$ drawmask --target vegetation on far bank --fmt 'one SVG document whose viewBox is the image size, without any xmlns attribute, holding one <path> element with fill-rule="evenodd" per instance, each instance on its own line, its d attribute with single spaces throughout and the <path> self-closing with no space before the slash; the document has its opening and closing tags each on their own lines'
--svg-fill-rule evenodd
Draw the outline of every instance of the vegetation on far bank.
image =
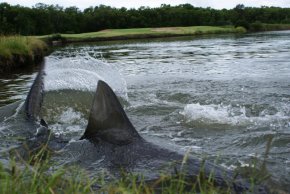
<svg viewBox="0 0 290 194">
<path fill-rule="evenodd" d="M 259 22 L 255 22 L 251 24 L 250 24 L 248 28 L 250 29 L 248 30 L 254 32 L 267 31 L 273 31 L 286 30 L 290 30 L 290 23 L 288 24 L 267 24 Z"/>
<path fill-rule="evenodd" d="M 180 26 L 225 26 L 230 25 L 235 26 L 242 26 L 249 30 L 251 29 L 251 24 L 257 23 L 272 24 L 290 24 L 290 8 L 270 7 L 265 6 L 259 7 L 246 7 L 241 4 L 232 9 L 226 9 L 218 10 L 211 8 L 207 8 L 195 7 L 190 4 L 183 4 L 174 6 L 163 4 L 159 7 L 154 8 L 146 7 L 141 7 L 137 9 L 118 8 L 102 5 L 88 8 L 81 10 L 76 7 L 69 7 L 65 8 L 58 5 L 48 5 L 40 3 L 31 8 L 18 5 L 14 6 L 7 3 L 0 3 L 0 34 L 42 35 L 59 33 L 66 34 L 76 34 L 90 32 L 94 32 L 107 29 L 143 28 L 175 27 Z"/>
<path fill-rule="evenodd" d="M 0 36 L 0 73 L 8 71 L 13 69 L 16 67 L 20 67 L 39 63 L 42 61 L 44 56 L 47 49 L 47 47 L 46 43 L 41 40 L 32 37 L 16 36 Z"/>
<path fill-rule="evenodd" d="M 159 7 L 155 8 L 143 7 L 136 9 L 116 8 L 103 5 L 88 8 L 82 11 L 75 7 L 64 8 L 57 5 L 48 5 L 40 3 L 31 8 L 20 6 L 18 5 L 14 6 L 7 3 L 0 3 L 0 34 L 7 35 L 16 34 L 36 37 L 49 42 L 55 41 L 68 42 L 80 42 L 145 38 L 180 36 L 204 34 L 231 33 L 237 33 L 251 31 L 290 30 L 290 8 L 268 7 L 263 6 L 259 8 L 247 7 L 241 4 L 232 9 L 225 9 L 219 10 L 208 8 L 195 7 L 190 4 L 184 4 L 173 6 L 163 4 Z M 8 37 L 0 36 L 0 73 L 16 66 L 23 66 L 23 64 L 38 62 L 42 58 L 45 47 L 42 42 L 33 38 L 26 38 L 18 36 Z"/>
<path fill-rule="evenodd" d="M 242 33 L 246 31 L 243 27 L 238 27 L 236 28 L 232 26 L 219 27 L 211 26 L 194 26 L 190 27 L 175 27 L 153 28 L 143 28 L 121 29 L 109 29 L 96 32 L 85 33 L 79 34 L 56 34 L 40 36 L 0 36 L 0 73 L 12 70 L 16 67 L 23 67 L 29 65 L 40 63 L 43 59 L 44 56 L 47 49 L 47 45 L 45 42 L 51 43 L 54 41 L 61 41 L 62 43 L 71 42 L 83 42 L 96 41 L 115 40 L 132 39 L 147 38 L 168 37 L 177 36 L 196 35 L 207 34 L 230 33 Z"/>
<path fill-rule="evenodd" d="M 57 41 L 61 43 L 86 42 L 100 41 L 117 40 L 137 39 L 154 38 L 174 37 L 183 36 L 193 36 L 200 35 L 219 34 L 236 33 L 257 32 L 265 31 L 286 30 L 290 30 L 290 24 L 266 24 L 259 22 L 255 22 L 248 27 L 249 30 L 241 26 L 236 27 L 232 26 L 199 26 L 177 27 L 171 27 L 149 28 L 142 28 L 120 29 L 109 29 L 103 30 L 96 32 L 92 32 L 76 34 L 60 34 L 60 33 L 48 35 L 36 36 L 31 36 L 37 38 L 38 38 L 52 44 L 53 41 Z"/>
<path fill-rule="evenodd" d="M 46 42 L 50 44 L 56 41 L 62 43 L 85 42 L 99 41 L 116 40 L 136 39 L 147 38 L 161 38 L 165 37 L 188 36 L 211 34 L 241 33 L 247 32 L 247 28 L 240 26 L 236 27 L 232 26 L 188 26 L 186 27 L 171 27 L 149 28 L 114 29 L 108 29 L 94 32 L 75 34 L 60 34 L 60 33 L 48 35 L 34 36 L 0 36 L 0 73 L 6 72 L 15 69 L 15 67 L 23 67 L 29 65 L 40 63 L 48 49 Z M 290 30 L 290 24 L 265 24 L 260 22 L 256 22 L 247 27 L 251 31 L 260 31 L 283 30 Z"/>
<path fill-rule="evenodd" d="M 219 27 L 211 26 L 193 26 L 189 27 L 174 27 L 152 28 L 143 28 L 121 29 L 109 29 L 96 32 L 85 33 L 77 34 L 58 34 L 39 36 L 34 37 L 44 40 L 48 42 L 54 41 L 71 42 L 82 42 L 94 41 L 117 40 L 129 39 L 152 38 L 163 37 L 182 36 L 199 35 L 206 34 L 210 34 L 233 33 L 242 33 L 247 31 L 242 27 L 238 27 L 236 28 L 232 26 Z"/>
</svg>

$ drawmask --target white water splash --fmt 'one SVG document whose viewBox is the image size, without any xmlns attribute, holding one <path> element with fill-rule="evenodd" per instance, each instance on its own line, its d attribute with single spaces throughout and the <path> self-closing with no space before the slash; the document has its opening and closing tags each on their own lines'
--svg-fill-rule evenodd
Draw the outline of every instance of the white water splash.
<svg viewBox="0 0 290 194">
<path fill-rule="evenodd" d="M 263 114 L 259 116 L 246 116 L 246 108 L 242 106 L 238 108 L 236 106 L 235 108 L 230 105 L 224 106 L 226 105 L 216 105 L 212 104 L 208 105 L 201 105 L 198 103 L 196 104 L 190 104 L 186 105 L 184 109 L 180 114 L 184 116 L 187 123 L 191 123 L 196 122 L 206 124 L 216 124 L 236 126 L 258 125 L 259 126 L 269 125 L 274 128 L 273 123 L 281 123 L 281 121 L 290 120 L 289 116 L 287 116 L 282 112 L 277 112 L 276 114 L 268 115 Z"/>
<path fill-rule="evenodd" d="M 95 91 L 99 80 L 102 80 L 108 83 L 118 95 L 126 99 L 127 99 L 127 89 L 126 82 L 119 72 L 117 68 L 105 62 L 91 57 L 87 54 L 86 56 L 80 56 L 64 58 L 60 58 L 48 57 L 46 60 L 46 65 L 45 88 L 46 91 L 61 90 L 66 89 L 88 91 Z"/>
<path fill-rule="evenodd" d="M 62 123 L 85 123 L 84 118 L 83 120 L 84 116 L 79 112 L 77 112 L 72 109 L 73 108 L 68 108 L 67 110 L 63 111 L 61 115 L 59 117 L 59 121 Z"/>
<path fill-rule="evenodd" d="M 76 132 L 82 133 L 84 130 L 87 122 L 82 113 L 76 111 L 72 108 L 67 108 L 60 114 L 56 120 L 58 120 L 58 122 L 50 126 L 50 127 L 54 132 L 55 134 L 59 135 L 64 134 L 68 134 Z"/>
</svg>

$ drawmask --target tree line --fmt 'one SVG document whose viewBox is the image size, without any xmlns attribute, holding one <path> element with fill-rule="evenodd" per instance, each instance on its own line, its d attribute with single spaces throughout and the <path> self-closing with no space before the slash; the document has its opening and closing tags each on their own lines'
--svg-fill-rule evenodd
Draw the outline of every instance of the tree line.
<svg viewBox="0 0 290 194">
<path fill-rule="evenodd" d="M 40 3 L 31 8 L 18 5 L 14 6 L 7 3 L 0 3 L 0 34 L 42 35 L 56 33 L 76 33 L 91 32 L 106 29 L 132 28 L 151 27 L 197 26 L 204 25 L 218 26 L 233 25 L 238 26 L 242 26 L 249 29 L 251 24 L 256 23 L 290 24 L 290 8 L 270 7 L 263 6 L 259 8 L 247 7 L 241 4 L 232 9 L 226 9 L 218 10 L 211 8 L 207 8 L 195 7 L 190 4 L 182 4 L 177 6 L 173 6 L 164 4 L 157 8 L 141 7 L 137 9 L 118 8 L 102 5 L 81 10 L 74 6 L 65 8 L 58 5 L 48 5 Z"/>
</svg>

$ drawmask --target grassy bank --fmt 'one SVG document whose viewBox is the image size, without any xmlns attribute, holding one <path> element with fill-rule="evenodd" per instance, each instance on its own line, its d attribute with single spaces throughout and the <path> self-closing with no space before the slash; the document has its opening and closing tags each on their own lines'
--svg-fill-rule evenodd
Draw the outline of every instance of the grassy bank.
<svg viewBox="0 0 290 194">
<path fill-rule="evenodd" d="M 29 163 L 10 162 L 10 166 L 4 168 L 0 162 L 0 194 L 36 193 L 40 194 L 69 193 L 105 193 L 112 194 L 116 193 L 121 194 L 129 194 L 134 193 L 151 194 L 155 193 L 162 194 L 188 193 L 195 194 L 225 194 L 236 193 L 231 188 L 224 186 L 223 188 L 215 186 L 215 181 L 212 177 L 206 178 L 202 169 L 197 176 L 189 178 L 181 174 L 170 175 L 161 174 L 159 178 L 154 180 L 145 181 L 142 175 L 123 174 L 121 178 L 110 179 L 110 181 L 104 181 L 107 178 L 105 174 L 92 178 L 91 179 L 86 171 L 77 167 L 70 166 L 54 169 L 52 164 L 47 161 L 35 161 L 34 159 L 33 164 Z M 256 184 L 254 180 L 252 184 L 252 189 L 254 189 Z M 250 168 L 251 173 L 255 172 L 256 168 Z M 251 179 L 255 179 L 254 175 L 251 175 Z M 255 193 L 254 191 L 250 191 L 247 193 Z"/>
<path fill-rule="evenodd" d="M 57 40 L 70 43 L 75 42 L 86 42 L 96 41 L 119 40 L 133 39 L 152 38 L 170 37 L 179 36 L 189 36 L 207 34 L 211 34 L 234 33 L 242 33 L 247 31 L 241 27 L 235 28 L 231 26 L 220 27 L 208 26 L 194 26 L 190 27 L 173 27 L 151 28 L 144 28 L 122 29 L 109 29 L 96 32 L 85 33 L 79 34 L 60 34 L 40 36 L 35 37 L 50 42 Z"/>
<path fill-rule="evenodd" d="M 160 174 L 159 178 L 152 180 L 145 180 L 143 174 L 134 174 L 123 172 L 118 179 L 110 176 L 110 181 L 108 181 L 108 174 L 100 172 L 93 171 L 94 177 L 90 177 L 88 172 L 79 167 L 66 165 L 61 167 L 55 168 L 55 164 L 51 161 L 51 154 L 56 154 L 45 144 L 32 151 L 28 151 L 28 156 L 26 160 L 22 158 L 17 149 L 10 151 L 10 162 L 5 159 L 0 160 L 0 194 L 36 193 L 41 194 L 70 193 L 105 193 L 112 194 L 116 193 L 121 194 L 150 194 L 154 193 L 163 194 L 188 193 L 195 194 L 226 194 L 235 193 L 234 188 L 230 188 L 225 185 L 221 187 L 217 187 L 214 178 L 214 170 L 209 176 L 205 176 L 205 172 L 203 167 L 199 168 L 199 173 L 195 173 L 195 176 L 187 177 L 177 172 L 177 168 L 172 175 Z M 259 160 L 255 157 L 250 161 L 248 167 L 238 167 L 237 172 L 250 181 L 251 187 L 247 193 L 255 193 L 257 187 L 262 186 L 265 181 L 269 179 L 269 175 L 266 169 L 265 160 L 268 156 L 270 149 L 272 138 L 269 138 L 264 156 L 264 160 Z M 283 191 L 279 192 L 274 188 L 271 188 L 270 193 L 284 193 Z M 184 155 L 184 161 L 186 161 L 188 155 Z M 228 184 L 231 185 L 230 179 Z"/>
<path fill-rule="evenodd" d="M 290 24 L 265 24 L 260 22 L 256 22 L 251 24 L 250 25 L 249 27 L 250 31 L 256 32 L 259 31 L 273 31 L 286 30 L 290 30 Z"/>
<path fill-rule="evenodd" d="M 79 34 L 57 34 L 38 36 L 33 36 L 49 43 L 63 43 L 86 42 L 102 41 L 117 40 L 138 39 L 155 38 L 172 37 L 185 36 L 191 36 L 211 34 L 241 33 L 247 32 L 247 29 L 252 32 L 266 31 L 285 30 L 290 30 L 290 24 L 267 24 L 256 22 L 243 27 L 225 26 L 221 27 L 215 26 L 202 26 L 180 27 L 171 27 L 149 28 L 143 28 L 121 29 L 108 29 L 96 32 L 83 33 Z"/>
<path fill-rule="evenodd" d="M 97 178 L 93 179 L 89 178 L 86 172 L 76 167 L 65 167 L 49 173 L 50 165 L 52 164 L 44 163 L 35 163 L 32 167 L 28 164 L 24 164 L 24 166 L 19 167 L 19 163 L 12 162 L 9 168 L 4 169 L 0 162 L 0 193 L 3 194 L 34 193 L 43 194 L 66 193 L 110 193 L 127 194 L 134 193 L 150 194 L 154 193 L 165 194 L 186 193 L 215 194 L 219 193 L 230 194 L 231 190 L 228 188 L 223 188 L 223 189 L 215 187 L 212 179 L 205 179 L 202 174 L 197 176 L 194 183 L 189 183 L 188 179 L 181 175 L 171 176 L 161 175 L 159 179 L 150 181 L 146 181 L 140 176 L 128 174 L 124 174 L 122 178 L 109 181 L 104 181 L 104 175 L 101 175 Z"/>
<path fill-rule="evenodd" d="M 188 193 L 195 194 L 227 194 L 234 193 L 233 189 L 224 185 L 223 188 L 215 186 L 214 174 L 206 177 L 202 167 L 197 175 L 190 178 L 176 172 L 174 175 L 161 174 L 158 179 L 150 180 L 144 180 L 144 177 L 140 174 L 123 173 L 120 178 L 113 178 L 111 177 L 109 182 L 106 173 L 101 173 L 95 176 L 94 178 L 90 177 L 88 172 L 75 166 L 64 166 L 57 169 L 50 159 L 51 150 L 49 150 L 44 144 L 44 147 L 39 149 L 39 151 L 35 153 L 31 152 L 27 161 L 23 159 L 15 152 L 10 152 L 14 157 L 12 158 L 17 158 L 17 162 L 14 160 L 7 161 L 1 160 L 5 163 L 5 167 L 0 161 L 0 193 L 3 194 L 34 193 L 43 194 L 66 193 L 105 193 L 112 194 L 116 193 L 121 194 L 139 194 L 150 194 L 154 193 L 163 194 Z M 254 190 L 256 184 L 262 181 L 260 171 L 255 163 L 248 168 L 252 185 L 251 186 Z M 255 193 L 250 191 L 247 193 Z"/>
<path fill-rule="evenodd" d="M 32 37 L 14 36 L 0 36 L 0 73 L 1 73 L 9 71 L 16 69 L 14 68 L 24 67 L 28 65 L 38 64 L 42 61 L 47 48 L 46 43 L 41 40 Z"/>
<path fill-rule="evenodd" d="M 111 177 L 109 182 L 105 173 L 101 173 L 93 178 L 89 177 L 88 173 L 84 170 L 74 166 L 66 166 L 55 169 L 53 164 L 50 160 L 50 151 L 45 144 L 39 151 L 33 154 L 29 154 L 29 159 L 25 160 L 19 156 L 17 150 L 10 152 L 14 157 L 9 162 L 4 160 L 5 166 L 0 162 L 0 194 L 36 193 L 41 194 L 68 193 L 106 193 L 111 194 L 115 193 L 122 194 L 138 193 L 147 194 L 157 193 L 161 194 L 190 193 L 211 194 L 224 193 L 231 193 L 229 188 L 215 188 L 213 178 L 205 178 L 203 171 L 201 170 L 199 174 L 195 177 L 194 182 L 181 174 L 176 174 L 172 176 L 166 175 L 162 175 L 156 180 L 145 181 L 142 175 L 134 175 L 130 173 L 123 173 L 120 178 L 115 178 Z"/>
</svg>

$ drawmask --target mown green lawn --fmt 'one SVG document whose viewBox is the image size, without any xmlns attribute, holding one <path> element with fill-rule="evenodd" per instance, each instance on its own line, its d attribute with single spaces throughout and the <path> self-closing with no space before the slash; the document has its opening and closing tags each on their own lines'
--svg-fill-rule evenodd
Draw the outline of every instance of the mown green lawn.
<svg viewBox="0 0 290 194">
<path fill-rule="evenodd" d="M 121 29 L 108 29 L 96 32 L 85 33 L 77 34 L 61 34 L 57 35 L 65 39 L 69 42 L 79 41 L 98 40 L 118 39 L 118 38 L 122 39 L 131 38 L 143 38 L 171 36 L 178 36 L 191 35 L 206 34 L 229 33 L 234 33 L 245 32 L 246 30 L 242 28 L 236 28 L 232 26 L 219 27 L 211 26 L 193 26 L 191 27 L 173 27 L 151 28 L 143 28 Z M 36 38 L 44 39 L 48 39 L 53 37 L 55 35 L 45 35 L 43 36 L 36 36 Z"/>
</svg>

